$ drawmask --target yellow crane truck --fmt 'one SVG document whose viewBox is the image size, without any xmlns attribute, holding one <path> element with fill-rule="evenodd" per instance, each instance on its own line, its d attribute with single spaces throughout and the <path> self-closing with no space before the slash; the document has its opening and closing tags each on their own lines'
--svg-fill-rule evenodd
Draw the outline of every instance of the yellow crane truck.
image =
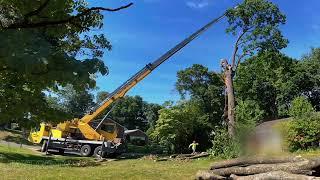
<svg viewBox="0 0 320 180">
<path fill-rule="evenodd" d="M 107 98 L 83 117 L 80 119 L 75 119 L 61 123 L 54 127 L 48 123 L 40 123 L 40 131 L 31 131 L 28 140 L 33 143 L 42 145 L 41 151 L 46 151 L 49 149 L 54 149 L 62 153 L 66 150 L 79 151 L 81 156 L 102 156 L 114 154 L 119 154 L 125 151 L 126 147 L 125 141 L 123 137 L 119 137 L 120 131 L 117 127 L 117 123 L 107 118 L 110 111 L 101 119 L 96 119 L 100 117 L 113 102 L 122 97 L 133 87 L 161 64 L 168 59 L 215 23 L 219 21 L 225 14 L 213 20 L 181 42 L 152 63 L 148 64 L 106 97 Z"/>
</svg>

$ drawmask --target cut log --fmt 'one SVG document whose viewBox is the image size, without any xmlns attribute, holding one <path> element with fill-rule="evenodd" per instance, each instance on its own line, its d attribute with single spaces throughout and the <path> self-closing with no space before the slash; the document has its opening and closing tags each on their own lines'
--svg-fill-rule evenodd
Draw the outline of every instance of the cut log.
<svg viewBox="0 0 320 180">
<path fill-rule="evenodd" d="M 320 180 L 320 178 L 318 177 L 302 175 L 289 173 L 282 171 L 274 171 L 270 172 L 258 174 L 247 176 L 241 176 L 231 175 L 230 177 L 234 180 L 271 180 L 269 179 L 276 180 L 284 180 L 282 179 L 291 180 Z"/>
<path fill-rule="evenodd" d="M 188 158 L 189 159 L 195 159 L 204 157 L 208 157 L 210 155 L 207 153 L 200 153 L 202 154 L 197 154 L 193 156 Z"/>
<path fill-rule="evenodd" d="M 306 174 L 310 173 L 311 170 L 315 168 L 320 167 L 320 158 L 316 159 L 310 160 L 308 160 L 297 162 L 286 163 L 270 164 L 262 164 L 252 165 L 245 167 L 232 167 L 226 168 L 216 169 L 209 171 L 213 174 L 216 174 L 222 176 L 229 176 L 233 174 L 238 175 L 250 175 L 264 173 L 274 171 L 283 171 L 292 173 L 297 174 Z"/>
<path fill-rule="evenodd" d="M 213 174 L 207 171 L 198 171 L 196 175 L 196 179 L 199 180 L 223 180 L 227 179 L 225 177 Z"/>
<path fill-rule="evenodd" d="M 275 164 L 279 163 L 296 162 L 307 160 L 299 156 L 295 156 L 297 157 L 258 157 L 242 158 L 238 158 L 230 160 L 219 162 L 212 164 L 210 169 L 212 170 L 221 168 L 225 168 L 235 166 L 245 166 L 257 164 Z"/>
</svg>

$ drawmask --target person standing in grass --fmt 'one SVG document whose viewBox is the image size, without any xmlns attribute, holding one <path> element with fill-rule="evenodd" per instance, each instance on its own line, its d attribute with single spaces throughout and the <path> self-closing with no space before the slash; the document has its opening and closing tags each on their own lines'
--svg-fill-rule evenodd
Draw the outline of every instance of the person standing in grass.
<svg viewBox="0 0 320 180">
<path fill-rule="evenodd" d="M 194 154 L 196 153 L 196 146 L 200 144 L 196 143 L 196 141 L 192 141 L 194 142 L 190 144 L 189 147 L 190 148 L 191 147 L 193 152 L 191 153 Z"/>
</svg>

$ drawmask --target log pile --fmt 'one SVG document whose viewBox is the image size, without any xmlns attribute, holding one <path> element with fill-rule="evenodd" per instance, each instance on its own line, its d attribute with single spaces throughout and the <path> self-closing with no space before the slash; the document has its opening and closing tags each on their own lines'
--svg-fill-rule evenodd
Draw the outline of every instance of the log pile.
<svg viewBox="0 0 320 180">
<path fill-rule="evenodd" d="M 252 157 L 250 158 L 240 158 L 219 162 L 211 165 L 210 170 L 204 171 L 199 171 L 196 176 L 196 179 L 201 180 L 229 179 L 240 180 L 249 180 L 272 179 L 292 179 L 296 180 L 311 179 L 320 179 L 319 177 L 315 177 L 320 175 L 320 158 L 312 159 L 307 159 L 299 157 Z"/>
</svg>

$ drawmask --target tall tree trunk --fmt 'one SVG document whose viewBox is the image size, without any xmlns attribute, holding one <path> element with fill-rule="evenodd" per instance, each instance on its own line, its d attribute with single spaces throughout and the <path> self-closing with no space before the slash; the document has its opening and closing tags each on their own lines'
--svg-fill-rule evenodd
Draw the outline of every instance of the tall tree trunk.
<svg viewBox="0 0 320 180">
<path fill-rule="evenodd" d="M 225 82 L 227 94 L 228 112 L 228 132 L 231 137 L 234 137 L 235 133 L 235 98 L 233 84 L 233 71 L 231 67 L 229 66 L 228 65 L 224 72 L 225 76 Z"/>
</svg>

